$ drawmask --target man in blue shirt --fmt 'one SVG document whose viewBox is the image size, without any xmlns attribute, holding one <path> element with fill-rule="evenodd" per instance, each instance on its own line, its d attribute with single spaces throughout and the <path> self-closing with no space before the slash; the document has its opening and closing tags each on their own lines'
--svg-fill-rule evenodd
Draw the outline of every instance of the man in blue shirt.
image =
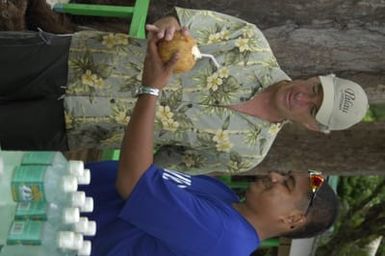
<svg viewBox="0 0 385 256">
<path fill-rule="evenodd" d="M 202 176 L 192 176 L 160 168 L 153 164 L 153 134 L 155 113 L 158 93 L 166 84 L 172 73 L 175 63 L 179 57 L 178 52 L 168 63 L 163 63 L 159 58 L 157 46 L 158 38 L 154 36 L 149 40 L 142 81 L 144 85 L 138 93 L 138 98 L 126 130 L 119 162 L 101 162 L 88 165 L 93 174 L 92 185 L 84 188 L 88 194 L 95 198 L 95 211 L 87 216 L 97 221 L 98 231 L 93 241 L 93 255 L 147 255 L 156 256 L 184 255 L 188 256 L 221 255 L 237 256 L 250 255 L 258 246 L 261 240 L 281 235 L 296 238 L 313 236 L 324 231 L 332 225 L 337 215 L 337 200 L 335 194 L 318 173 L 308 173 L 290 172 L 284 174 L 273 172 L 256 180 L 247 190 L 244 202 L 240 202 L 237 196 L 223 184 L 212 177 Z"/>
</svg>

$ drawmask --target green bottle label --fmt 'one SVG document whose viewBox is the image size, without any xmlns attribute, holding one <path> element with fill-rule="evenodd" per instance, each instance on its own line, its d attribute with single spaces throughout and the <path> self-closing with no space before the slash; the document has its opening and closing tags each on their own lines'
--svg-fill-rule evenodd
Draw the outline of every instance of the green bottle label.
<svg viewBox="0 0 385 256">
<path fill-rule="evenodd" d="M 56 152 L 38 151 L 34 151 L 30 152 L 26 152 L 23 156 L 21 164 L 24 165 L 50 165 L 52 164 L 56 154 Z"/>
<path fill-rule="evenodd" d="M 43 221 L 47 220 L 47 214 L 46 216 L 47 207 L 47 203 L 45 202 L 21 202 L 17 204 L 17 206 L 16 211 L 14 219 L 17 220 L 43 220 Z"/>
<path fill-rule="evenodd" d="M 48 166 L 18 166 L 15 170 L 12 178 L 11 187 L 13 199 L 18 202 L 23 201 L 45 201 L 44 192 L 44 177 Z"/>
<path fill-rule="evenodd" d="M 22 244 L 25 245 L 41 245 L 42 243 L 42 236 L 43 226 L 44 222 L 40 221 L 14 221 L 10 229 L 7 240 L 7 244 L 10 245 Z"/>
</svg>

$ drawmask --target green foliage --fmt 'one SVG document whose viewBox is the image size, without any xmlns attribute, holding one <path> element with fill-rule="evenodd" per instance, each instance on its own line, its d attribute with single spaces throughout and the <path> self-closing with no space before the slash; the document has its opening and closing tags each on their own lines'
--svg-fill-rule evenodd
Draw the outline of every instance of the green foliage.
<svg viewBox="0 0 385 256">
<path fill-rule="evenodd" d="M 385 105 L 383 104 L 380 104 L 376 105 L 371 105 L 366 114 L 363 120 L 365 122 L 385 121 Z"/>
<path fill-rule="evenodd" d="M 365 246 L 373 240 L 385 233 L 385 177 L 381 176 L 353 176 L 349 177 L 341 177 L 338 187 L 338 193 L 340 197 L 341 205 L 340 217 L 334 227 L 334 231 L 330 237 L 321 239 L 321 245 L 317 251 L 317 256 L 332 256 L 336 255 L 341 256 L 366 256 Z M 384 253 L 384 242 L 381 249 Z"/>
</svg>

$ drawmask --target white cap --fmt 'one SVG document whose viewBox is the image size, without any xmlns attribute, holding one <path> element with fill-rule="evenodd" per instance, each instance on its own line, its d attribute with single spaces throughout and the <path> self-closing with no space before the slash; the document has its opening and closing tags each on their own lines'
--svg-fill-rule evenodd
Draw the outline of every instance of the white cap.
<svg viewBox="0 0 385 256">
<path fill-rule="evenodd" d="M 80 220 L 76 223 L 74 225 L 74 231 L 79 232 L 77 233 L 82 233 L 84 235 L 86 232 L 87 234 L 88 226 L 88 222 L 89 222 L 87 217 L 80 217 Z"/>
<path fill-rule="evenodd" d="M 74 247 L 75 233 L 70 231 L 59 231 L 57 237 L 57 242 L 58 248 L 65 249 L 75 249 Z"/>
<path fill-rule="evenodd" d="M 92 245 L 91 241 L 85 240 L 84 242 L 83 240 L 83 245 L 81 249 L 78 250 L 78 256 L 87 256 L 91 255 L 91 251 Z"/>
<path fill-rule="evenodd" d="M 89 185 L 91 181 L 91 173 L 89 169 L 84 169 L 83 174 L 84 175 L 78 176 L 77 175 L 78 183 L 78 184 L 83 185 Z"/>
<path fill-rule="evenodd" d="M 94 208 L 94 202 L 92 197 L 86 197 L 85 204 L 80 207 L 80 211 L 83 212 L 92 212 Z"/>
<path fill-rule="evenodd" d="M 71 192 L 70 197 L 71 197 L 70 202 L 71 200 L 71 206 L 76 207 L 80 207 L 85 204 L 86 197 L 86 193 L 83 191 L 74 191 L 76 192 Z"/>
<path fill-rule="evenodd" d="M 78 250 L 82 248 L 83 244 L 83 235 L 78 233 L 75 233 L 74 241 L 74 245 L 73 249 Z"/>
<path fill-rule="evenodd" d="M 70 160 L 69 163 L 69 172 L 73 175 L 77 177 L 80 176 L 82 176 L 84 171 L 84 162 L 82 161 L 74 160 Z"/>
<path fill-rule="evenodd" d="M 63 176 L 62 179 L 63 191 L 66 192 L 73 192 L 77 191 L 78 185 L 76 177 L 71 175 L 67 175 L 69 176 Z"/>
<path fill-rule="evenodd" d="M 86 233 L 85 231 L 84 235 L 87 236 L 95 236 L 96 234 L 97 226 L 95 221 L 88 221 Z"/>
<path fill-rule="evenodd" d="M 338 78 L 333 74 L 325 76 L 319 76 L 322 85 L 323 93 L 323 100 L 320 108 L 316 115 L 316 119 L 320 124 L 324 126 L 329 130 L 341 130 L 346 129 L 361 121 L 369 108 L 367 95 L 360 85 L 349 80 Z"/>
<path fill-rule="evenodd" d="M 74 207 L 69 207 L 71 208 L 64 208 L 63 213 L 63 223 L 66 224 L 70 224 L 79 222 L 80 218 L 80 213 L 79 209 Z"/>
</svg>

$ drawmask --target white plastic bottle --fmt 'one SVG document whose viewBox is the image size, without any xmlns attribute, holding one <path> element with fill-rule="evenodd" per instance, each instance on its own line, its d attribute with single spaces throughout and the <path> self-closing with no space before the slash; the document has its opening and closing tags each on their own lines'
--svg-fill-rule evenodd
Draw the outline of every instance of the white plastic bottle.
<svg viewBox="0 0 385 256">
<path fill-rule="evenodd" d="M 46 221 L 55 226 L 61 227 L 79 222 L 80 218 L 80 212 L 78 208 L 74 207 L 68 207 L 64 208 L 54 203 L 38 202 L 20 202 L 17 206 L 15 216 L 15 220 L 39 220 Z"/>
<path fill-rule="evenodd" d="M 3 155 L 0 155 L 0 224 L 0 247 L 4 246 L 6 242 L 8 232 L 13 220 L 14 214 L 15 214 L 16 204 L 12 198 L 10 184 L 9 182 L 10 178 L 10 171 L 8 171 L 9 165 L 5 165 L 3 159 Z"/>
<path fill-rule="evenodd" d="M 14 205 L 0 205 L 0 223 L 1 221 L 0 228 L 0 247 L 5 245 L 7 240 L 8 232 L 12 224 L 16 206 Z M 1 256 L 1 252 L 0 254 Z"/>
<path fill-rule="evenodd" d="M 83 204 L 80 208 L 80 212 L 87 213 L 93 212 L 94 206 L 94 202 L 92 197 L 86 197 L 86 202 L 85 200 L 84 206 Z"/>
<path fill-rule="evenodd" d="M 25 151 L 22 157 L 21 164 L 24 165 L 50 165 L 55 166 L 55 167 L 64 169 L 67 168 L 68 170 L 68 162 L 67 160 L 61 152 L 55 151 Z"/>
<path fill-rule="evenodd" d="M 84 191 L 74 191 L 76 192 L 71 192 L 67 194 L 67 195 L 62 202 L 57 202 L 58 204 L 65 205 L 69 207 L 75 207 L 79 208 L 85 204 L 86 200 L 86 195 Z"/>
<path fill-rule="evenodd" d="M 4 151 L 0 151 L 1 154 L 0 157 L 0 205 L 15 204 L 14 199 L 13 201 L 11 190 L 11 186 L 10 182 L 12 178 L 13 171 L 15 167 L 9 163 L 13 161 L 7 161 L 10 160 L 5 158 L 8 157 L 3 154 Z"/>
<path fill-rule="evenodd" d="M 89 185 L 91 181 L 91 173 L 89 169 L 85 169 L 84 168 L 83 173 L 84 174 L 76 176 L 78 180 L 78 184 L 81 185 Z"/>
<path fill-rule="evenodd" d="M 76 177 L 69 175 L 64 176 L 59 172 L 58 172 L 51 166 L 37 165 L 35 166 L 30 165 L 16 167 L 13 173 L 11 185 L 13 198 L 16 201 L 39 201 L 56 202 L 65 200 L 68 196 L 67 192 L 73 192 L 77 191 L 77 187 L 78 185 Z"/>
<path fill-rule="evenodd" d="M 92 249 L 92 245 L 91 241 L 87 240 L 84 240 L 83 243 L 82 248 L 78 250 L 73 250 L 69 252 L 64 253 L 64 255 L 62 256 L 90 256 L 91 254 Z"/>
<path fill-rule="evenodd" d="M 7 244 L 2 253 L 5 255 L 18 255 L 24 251 L 24 255 L 37 256 L 51 255 L 53 256 L 62 255 L 66 252 L 70 252 L 72 250 L 80 250 L 83 246 L 83 236 L 80 236 L 73 232 L 67 231 L 59 231 L 47 222 L 37 221 L 14 221 L 10 230 L 8 237 Z M 28 248 L 28 251 L 25 249 Z"/>
<path fill-rule="evenodd" d="M 4 165 L 15 166 L 19 166 L 21 163 L 24 152 L 22 151 L 8 151 L 0 150 L 0 155 L 3 159 Z"/>
<path fill-rule="evenodd" d="M 85 236 L 95 236 L 96 234 L 96 223 L 95 221 L 91 221 L 86 217 L 80 217 L 80 218 L 79 222 L 75 223 L 71 226 L 70 230 L 72 230 Z"/>
</svg>

